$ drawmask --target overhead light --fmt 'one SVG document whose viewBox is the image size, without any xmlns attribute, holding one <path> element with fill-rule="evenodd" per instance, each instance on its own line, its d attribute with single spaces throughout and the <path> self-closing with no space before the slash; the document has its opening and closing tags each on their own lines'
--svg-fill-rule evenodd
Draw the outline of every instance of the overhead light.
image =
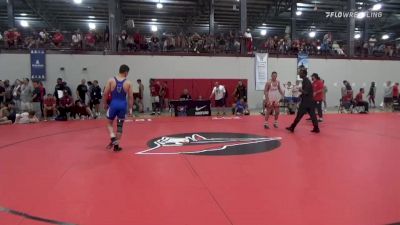
<svg viewBox="0 0 400 225">
<path fill-rule="evenodd" d="M 74 3 L 77 4 L 81 4 L 82 2 L 82 0 L 74 0 Z"/>
<path fill-rule="evenodd" d="M 96 24 L 94 23 L 88 23 L 89 29 L 91 30 L 95 30 L 96 28 Z"/>
<path fill-rule="evenodd" d="M 262 26 L 266 26 L 266 23 L 262 23 Z"/>
<path fill-rule="evenodd" d="M 153 22 L 156 22 L 157 20 L 158 19 L 155 18 L 151 19 Z"/>
<path fill-rule="evenodd" d="M 362 35 L 358 33 L 354 35 L 354 37 L 355 39 L 359 39 L 361 36 Z"/>
<path fill-rule="evenodd" d="M 302 12 L 300 11 L 296 11 L 296 15 L 298 16 L 302 15 Z"/>
<path fill-rule="evenodd" d="M 29 23 L 27 21 L 23 20 L 21 22 L 20 20 L 20 25 L 23 27 L 28 27 L 29 25 Z"/>
<path fill-rule="evenodd" d="M 153 32 L 157 32 L 158 28 L 156 25 L 152 25 L 151 28 L 152 33 Z"/>
<path fill-rule="evenodd" d="M 161 3 L 157 3 L 156 7 L 159 9 L 162 9 L 163 8 L 163 4 Z"/>
<path fill-rule="evenodd" d="M 21 13 L 20 16 L 27 16 L 27 14 L 25 13 Z"/>
<path fill-rule="evenodd" d="M 372 10 L 375 11 L 380 10 L 382 8 L 382 4 L 378 3 L 374 5 L 373 4 Z"/>
<path fill-rule="evenodd" d="M 386 40 L 389 39 L 389 35 L 386 34 L 382 36 L 382 40 Z"/>
<path fill-rule="evenodd" d="M 240 2 L 240 0 L 235 0 L 238 2 Z"/>
<path fill-rule="evenodd" d="M 320 50 L 321 48 L 321 46 L 317 46 L 317 49 Z"/>
<path fill-rule="evenodd" d="M 315 31 L 311 31 L 309 34 L 309 37 L 314 38 L 316 36 L 316 32 Z"/>
<path fill-rule="evenodd" d="M 263 37 L 264 36 L 267 34 L 267 30 L 264 29 L 260 31 L 260 33 Z"/>
<path fill-rule="evenodd" d="M 365 18 L 366 14 L 365 12 L 361 12 L 357 14 L 357 18 L 360 19 L 361 19 Z"/>
<path fill-rule="evenodd" d="M 89 19 L 95 19 L 95 16 L 88 16 Z"/>
</svg>

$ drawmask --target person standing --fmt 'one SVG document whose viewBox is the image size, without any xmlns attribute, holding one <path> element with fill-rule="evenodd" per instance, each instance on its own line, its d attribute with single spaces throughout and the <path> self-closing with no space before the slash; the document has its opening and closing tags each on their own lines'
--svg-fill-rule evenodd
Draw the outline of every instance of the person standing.
<svg viewBox="0 0 400 225">
<path fill-rule="evenodd" d="M 369 104 L 374 108 L 376 107 L 375 100 L 376 93 L 376 89 L 375 82 L 371 82 L 371 85 L 369 90 L 368 95 Z M 373 103 L 373 107 L 372 105 Z"/>
<path fill-rule="evenodd" d="M 313 97 L 314 97 L 312 85 L 310 81 L 307 77 L 307 70 L 305 69 L 300 69 L 299 74 L 301 79 L 303 79 L 302 83 L 301 94 L 301 100 L 297 114 L 295 119 L 293 123 L 288 127 L 286 129 L 291 132 L 295 132 L 294 131 L 297 125 L 305 114 L 307 113 L 310 115 L 313 125 L 314 129 L 310 132 L 319 133 L 320 131 L 317 119 L 315 112 L 315 106 Z"/>
<path fill-rule="evenodd" d="M 219 82 L 215 82 L 215 84 L 210 97 L 211 100 L 214 95 L 215 99 L 215 106 L 217 109 L 217 115 L 220 115 L 220 109 L 222 109 L 222 114 L 225 115 L 225 111 L 224 106 L 225 108 L 225 102 L 226 90 L 224 86 L 219 84 Z"/>
<path fill-rule="evenodd" d="M 122 135 L 123 129 L 123 124 L 125 119 L 126 113 L 127 108 L 129 108 L 129 115 L 133 114 L 132 113 L 133 101 L 133 90 L 131 82 L 127 80 L 127 78 L 130 68 L 126 65 L 121 65 L 119 71 L 118 75 L 108 80 L 106 86 L 103 99 L 104 107 L 107 111 L 107 116 L 108 122 L 107 126 L 111 140 L 110 145 L 109 143 L 108 148 L 113 148 L 114 151 L 120 151 L 123 149 L 119 146 Z M 117 134 L 114 133 L 113 123 L 115 118 L 117 118 Z M 111 97 L 112 96 L 110 105 L 107 104 L 107 96 L 111 93 Z"/>
<path fill-rule="evenodd" d="M 33 82 L 32 103 L 32 108 L 34 112 L 35 110 L 35 115 L 37 115 L 39 117 L 38 115 L 40 114 L 42 110 L 41 109 L 42 96 L 41 93 L 39 83 L 38 81 L 33 81 L 32 84 Z"/>
<path fill-rule="evenodd" d="M 82 79 L 81 82 L 82 83 L 77 86 L 76 94 L 79 99 L 82 103 L 86 104 L 86 96 L 88 92 L 88 88 L 86 84 L 86 80 L 84 79 Z"/>
<path fill-rule="evenodd" d="M 25 78 L 21 87 L 21 111 L 24 112 L 28 112 L 32 110 L 32 96 L 33 98 L 32 88 L 29 84 L 30 80 L 27 78 Z"/>
<path fill-rule="evenodd" d="M 324 85 L 319 76 L 317 73 L 313 73 L 311 77 L 312 77 L 313 84 L 312 82 L 313 90 L 313 98 L 315 102 L 316 109 L 318 113 L 318 121 L 320 122 L 324 121 L 323 120 L 322 103 L 324 98 Z"/>
<path fill-rule="evenodd" d="M 399 83 L 396 82 L 394 86 L 393 87 L 393 92 L 392 90 L 393 94 L 393 102 L 397 102 L 399 97 Z"/>
<path fill-rule="evenodd" d="M 93 88 L 91 94 L 91 103 L 92 107 L 90 108 L 94 108 L 93 111 L 95 115 L 100 116 L 100 112 L 99 108 L 100 102 L 102 98 L 102 91 L 99 85 L 97 80 L 94 80 L 93 83 Z"/>
<path fill-rule="evenodd" d="M 5 89 L 3 81 L 0 80 L 0 103 L 4 103 L 5 101 L 5 99 L 6 89 Z"/>
<path fill-rule="evenodd" d="M 327 109 L 327 103 L 326 98 L 328 91 L 328 89 L 326 85 L 324 80 L 322 80 L 323 86 L 323 98 L 324 110 L 326 113 Z"/>
<path fill-rule="evenodd" d="M 265 100 L 266 101 L 265 108 L 266 106 L 265 117 L 264 128 L 269 129 L 268 119 L 269 119 L 270 114 L 274 113 L 274 117 L 275 121 L 273 127 L 278 128 L 279 109 L 280 105 L 280 101 L 284 93 L 281 87 L 279 80 L 277 80 L 277 72 L 273 71 L 271 75 L 271 80 L 268 81 L 265 86 L 264 90 Z"/>
<path fill-rule="evenodd" d="M 393 98 L 393 89 L 391 81 L 387 81 L 386 86 L 384 90 L 384 110 L 390 110 L 391 106 L 392 108 Z"/>
<path fill-rule="evenodd" d="M 157 113 L 159 116 L 160 114 L 160 96 L 159 98 L 160 92 L 160 86 L 158 81 L 157 83 L 154 79 L 150 79 L 150 86 L 149 86 L 151 98 L 152 106 L 152 111 L 151 115 L 155 115 Z"/>
</svg>

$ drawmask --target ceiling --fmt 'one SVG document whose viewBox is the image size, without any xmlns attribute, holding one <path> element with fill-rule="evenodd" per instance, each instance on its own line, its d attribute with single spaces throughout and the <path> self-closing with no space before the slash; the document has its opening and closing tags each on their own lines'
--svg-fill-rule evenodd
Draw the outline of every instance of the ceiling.
<svg viewBox="0 0 400 225">
<path fill-rule="evenodd" d="M 14 0 L 15 19 L 17 27 L 26 32 L 33 29 L 38 30 L 45 27 L 49 30 L 59 29 L 63 31 L 72 31 L 78 28 L 82 30 L 88 30 L 88 22 L 96 23 L 98 30 L 103 30 L 108 21 L 108 0 L 85 0 L 79 5 L 70 0 Z M 121 4 L 123 25 L 126 30 L 126 20 L 133 19 L 136 28 L 145 33 L 150 33 L 150 25 L 157 25 L 160 32 L 208 32 L 210 0 L 161 0 L 164 6 L 161 10 L 156 8 L 157 0 L 120 0 Z M 306 35 L 310 29 L 316 29 L 318 38 L 327 32 L 332 32 L 337 39 L 344 39 L 347 29 L 348 19 L 327 19 L 325 15 L 326 11 L 347 11 L 347 0 L 298 0 L 297 8 L 304 13 L 300 16 L 296 16 L 296 27 L 299 35 Z M 248 26 L 254 31 L 253 36 L 259 36 L 260 29 L 267 29 L 268 35 L 283 34 L 286 26 L 291 26 L 291 8 L 292 0 L 247 0 Z M 400 0 L 385 0 L 379 1 L 382 5 L 383 18 L 375 18 L 356 20 L 356 29 L 362 31 L 367 20 L 369 33 L 379 35 L 385 33 L 390 33 L 392 38 L 400 37 Z M 231 30 L 239 31 L 240 21 L 239 2 L 235 0 L 215 0 L 215 16 L 216 32 L 225 32 Z M 6 0 L 0 0 L 0 29 L 4 31 L 7 27 L 7 5 Z M 355 0 L 357 10 L 363 10 L 371 8 L 378 1 L 374 0 Z M 20 20 L 28 20 L 30 28 L 21 28 L 19 24 Z M 27 16 L 21 16 L 24 12 Z M 157 19 L 156 23 L 151 21 Z"/>
</svg>

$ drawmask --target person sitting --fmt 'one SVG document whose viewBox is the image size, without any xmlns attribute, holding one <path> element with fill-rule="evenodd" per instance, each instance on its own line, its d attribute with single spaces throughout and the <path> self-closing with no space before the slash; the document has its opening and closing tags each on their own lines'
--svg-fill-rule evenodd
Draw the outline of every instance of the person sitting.
<svg viewBox="0 0 400 225">
<path fill-rule="evenodd" d="M 249 115 L 248 107 L 246 101 L 245 103 L 244 98 L 239 99 L 235 105 L 234 110 L 234 114 L 237 115 Z"/>
<path fill-rule="evenodd" d="M 34 111 L 28 111 L 30 112 L 25 112 L 20 114 L 16 114 L 16 118 L 15 123 L 20 124 L 37 123 L 39 122 L 39 120 L 36 116 L 36 112 Z"/>
<path fill-rule="evenodd" d="M 356 106 L 360 106 L 364 107 L 364 111 L 359 113 L 368 113 L 369 109 L 369 103 L 363 100 L 364 88 L 360 88 L 360 90 L 358 94 L 356 96 L 355 100 L 355 104 Z"/>
<path fill-rule="evenodd" d="M 9 124 L 10 124 L 14 123 L 16 119 L 16 115 L 15 104 L 14 102 L 9 102 L 11 103 L 6 103 L 0 107 L 0 125 Z"/>
<path fill-rule="evenodd" d="M 76 100 L 73 108 L 73 112 L 71 113 L 75 120 L 76 116 L 79 116 L 77 117 L 83 119 L 86 117 L 90 117 L 96 120 L 97 116 L 93 114 L 89 107 L 81 100 Z"/>
<path fill-rule="evenodd" d="M 182 95 L 180 96 L 180 100 L 192 100 L 192 97 L 189 93 L 188 89 L 184 89 Z"/>
<path fill-rule="evenodd" d="M 55 116 L 57 111 L 56 106 L 56 101 L 55 97 L 51 94 L 50 93 L 46 95 L 48 96 L 44 99 L 43 107 L 44 121 L 47 121 L 47 117 L 50 116 Z"/>
<path fill-rule="evenodd" d="M 342 93 L 341 104 L 344 108 L 345 110 L 349 110 L 351 108 L 353 101 L 353 92 L 352 88 L 350 84 L 347 80 L 344 80 L 343 82 L 344 86 L 343 86 L 341 91 Z"/>
<path fill-rule="evenodd" d="M 60 100 L 58 110 L 60 114 L 57 116 L 56 120 L 60 121 L 64 121 L 68 120 L 67 113 L 70 113 L 71 115 L 72 111 L 73 107 L 72 107 L 74 103 L 73 99 L 69 94 L 67 90 L 64 90 L 63 96 Z"/>
</svg>

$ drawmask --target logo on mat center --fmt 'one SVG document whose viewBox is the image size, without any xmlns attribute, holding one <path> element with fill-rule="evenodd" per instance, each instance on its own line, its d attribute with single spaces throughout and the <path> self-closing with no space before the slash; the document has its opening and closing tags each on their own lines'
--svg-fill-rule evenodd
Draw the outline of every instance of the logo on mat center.
<svg viewBox="0 0 400 225">
<path fill-rule="evenodd" d="M 178 154 L 205 155 L 236 155 L 260 153 L 273 150 L 279 147 L 281 138 L 279 137 L 266 137 L 257 135 L 241 133 L 185 133 L 181 134 L 176 134 L 155 138 L 147 142 L 149 148 L 135 154 L 159 154 L 157 155 Z"/>
</svg>

